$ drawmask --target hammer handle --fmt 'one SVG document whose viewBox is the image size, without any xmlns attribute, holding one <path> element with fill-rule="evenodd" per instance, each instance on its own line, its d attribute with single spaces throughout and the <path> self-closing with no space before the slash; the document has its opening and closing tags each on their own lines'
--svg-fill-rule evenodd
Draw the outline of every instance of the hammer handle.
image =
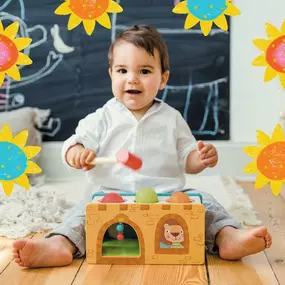
<svg viewBox="0 0 285 285">
<path fill-rule="evenodd" d="M 118 162 L 116 157 L 97 157 L 89 164 L 93 165 L 104 164 L 114 164 Z"/>
</svg>

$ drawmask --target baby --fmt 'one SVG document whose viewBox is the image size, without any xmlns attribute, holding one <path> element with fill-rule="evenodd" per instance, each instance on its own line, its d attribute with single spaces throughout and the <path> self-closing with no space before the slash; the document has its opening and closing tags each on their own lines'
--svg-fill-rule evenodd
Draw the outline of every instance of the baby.
<svg viewBox="0 0 285 285">
<path fill-rule="evenodd" d="M 195 140 L 190 129 L 179 112 L 160 100 L 156 98 L 158 91 L 163 89 L 166 85 L 169 77 L 169 61 L 167 47 L 160 34 L 152 27 L 145 25 L 135 25 L 121 33 L 112 44 L 109 51 L 109 73 L 112 83 L 112 90 L 114 97 L 101 108 L 80 121 L 74 135 L 64 142 L 62 153 L 63 161 L 67 166 L 86 171 L 87 176 L 98 185 L 102 185 L 101 190 L 107 192 L 134 192 L 145 187 L 151 187 L 158 192 L 191 191 L 183 188 L 185 184 L 184 173 L 196 174 L 208 167 L 214 167 L 218 161 L 218 155 L 215 147 L 211 144 Z M 86 252 L 85 233 L 85 205 L 92 200 L 87 199 L 80 202 L 70 216 L 43 239 L 18 239 L 13 244 L 13 254 L 15 262 L 20 266 L 27 267 L 38 267 L 61 266 L 70 264 L 74 258 L 78 258 L 84 256 Z M 271 237 L 264 226 L 253 229 L 242 229 L 240 224 L 227 214 L 224 208 L 210 195 L 206 193 L 201 193 L 206 210 L 206 234 L 205 241 L 207 252 L 214 254 L 218 254 L 222 259 L 235 260 L 251 254 L 257 253 L 271 246 Z M 89 164 L 96 156 L 113 156 L 122 148 L 126 148 L 142 158 L 143 166 L 138 173 L 120 165 L 93 166 Z"/>
</svg>

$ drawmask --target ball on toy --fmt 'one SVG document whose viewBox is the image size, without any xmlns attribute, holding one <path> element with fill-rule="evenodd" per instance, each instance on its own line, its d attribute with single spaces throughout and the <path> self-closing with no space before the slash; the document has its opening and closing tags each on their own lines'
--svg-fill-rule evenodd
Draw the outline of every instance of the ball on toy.
<svg viewBox="0 0 285 285">
<path fill-rule="evenodd" d="M 124 202 L 124 201 L 121 195 L 120 195 L 116 193 L 109 193 L 105 195 L 101 201 L 103 203 L 120 203 Z"/>
<path fill-rule="evenodd" d="M 123 224 L 119 224 L 116 226 L 116 230 L 119 232 L 123 232 L 124 228 L 124 225 Z"/>
<path fill-rule="evenodd" d="M 158 197 L 155 191 L 151 188 L 143 188 L 138 191 L 137 190 L 135 201 L 137 203 L 157 203 L 158 201 Z"/>
<path fill-rule="evenodd" d="M 172 194 L 168 200 L 169 203 L 190 203 L 191 201 L 190 197 L 186 194 L 183 192 L 176 192 Z"/>
<path fill-rule="evenodd" d="M 117 240 L 121 240 L 120 241 L 124 240 L 124 235 L 122 233 L 118 233 L 117 236 Z"/>
</svg>

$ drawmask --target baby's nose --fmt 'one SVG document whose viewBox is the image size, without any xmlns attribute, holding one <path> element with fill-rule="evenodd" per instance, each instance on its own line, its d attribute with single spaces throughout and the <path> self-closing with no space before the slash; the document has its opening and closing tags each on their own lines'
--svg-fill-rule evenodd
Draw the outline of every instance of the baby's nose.
<svg viewBox="0 0 285 285">
<path fill-rule="evenodd" d="M 128 82 L 131 83 L 138 83 L 138 79 L 136 75 L 134 74 L 129 74 L 128 78 Z"/>
<path fill-rule="evenodd" d="M 179 234 L 179 232 L 172 232 L 171 234 L 175 237 L 177 237 Z"/>
</svg>

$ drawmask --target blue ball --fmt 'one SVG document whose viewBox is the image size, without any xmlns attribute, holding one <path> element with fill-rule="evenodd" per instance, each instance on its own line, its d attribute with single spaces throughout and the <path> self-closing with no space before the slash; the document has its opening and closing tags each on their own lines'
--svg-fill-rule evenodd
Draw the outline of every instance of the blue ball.
<svg viewBox="0 0 285 285">
<path fill-rule="evenodd" d="M 122 232 L 124 229 L 124 225 L 123 224 L 119 224 L 116 226 L 116 230 L 119 232 Z"/>
</svg>

